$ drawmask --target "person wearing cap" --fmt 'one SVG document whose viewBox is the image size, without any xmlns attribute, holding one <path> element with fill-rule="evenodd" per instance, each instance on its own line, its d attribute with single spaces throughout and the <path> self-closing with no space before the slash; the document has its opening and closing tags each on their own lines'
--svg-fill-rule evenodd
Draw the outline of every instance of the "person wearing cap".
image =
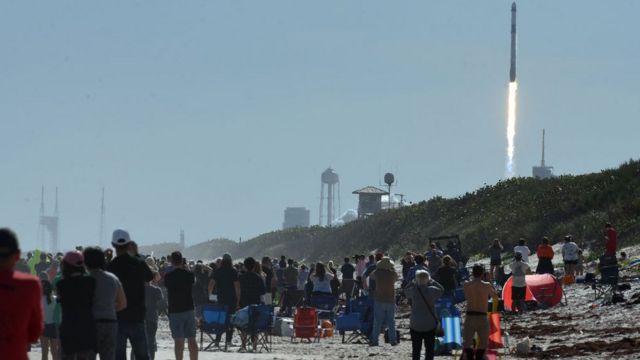
<svg viewBox="0 0 640 360">
<path fill-rule="evenodd" d="M 96 342 L 96 327 L 93 314 L 93 306 L 96 282 L 94 278 L 86 275 L 83 253 L 75 250 L 65 253 L 62 264 L 62 279 L 56 284 L 58 299 L 61 305 L 62 319 L 60 326 L 60 340 L 63 359 L 91 359 L 95 358 Z"/>
<path fill-rule="evenodd" d="M 526 306 L 525 302 L 526 294 L 526 275 L 531 273 L 529 265 L 523 261 L 522 253 L 516 251 L 514 255 L 515 261 L 510 266 L 512 274 L 512 310 L 514 313 L 523 314 L 526 310 Z"/>
<path fill-rule="evenodd" d="M 394 346 L 398 344 L 398 340 L 396 335 L 395 318 L 395 283 L 398 277 L 393 263 L 390 258 L 385 256 L 376 263 L 376 268 L 370 275 L 372 280 L 375 280 L 376 285 L 374 295 L 374 314 L 373 327 L 370 341 L 370 345 L 377 346 L 382 327 L 386 325 L 388 333 L 388 338 L 391 345 Z"/>
<path fill-rule="evenodd" d="M 190 357 L 191 360 L 196 360 L 198 357 L 198 348 L 196 340 L 196 315 L 194 309 L 194 303 L 192 293 L 192 288 L 195 281 L 195 277 L 193 273 L 185 268 L 183 256 L 179 251 L 175 251 L 170 256 L 170 260 L 174 270 L 165 276 L 165 283 L 168 293 L 168 309 L 169 323 L 172 337 L 174 340 L 174 350 L 176 360 L 183 360 L 185 338 L 187 340 Z"/>
<path fill-rule="evenodd" d="M 115 275 L 104 270 L 106 263 L 104 252 L 100 248 L 94 247 L 89 247 L 84 250 L 83 254 L 85 261 L 85 265 L 91 277 L 95 279 L 96 286 L 93 304 L 93 314 L 96 325 L 96 350 L 99 355 L 101 360 L 114 360 L 117 341 L 117 312 L 127 307 L 127 302 L 125 294 L 120 281 Z"/>
<path fill-rule="evenodd" d="M 0 356 L 4 359 L 28 360 L 27 351 L 29 344 L 37 342 L 43 331 L 43 312 L 41 299 L 42 293 L 41 283 L 35 276 L 15 271 L 16 264 L 20 258 L 20 251 L 17 236 L 13 231 L 3 227 L 0 231 L 0 314 L 2 325 L 0 329 L 0 346 L 1 352 Z"/>
<path fill-rule="evenodd" d="M 126 360 L 126 354 L 127 340 L 131 342 L 132 351 L 137 360 L 145 360 L 149 359 L 144 321 L 146 313 L 145 308 L 145 283 L 152 280 L 154 275 L 143 260 L 129 254 L 131 241 L 129 233 L 125 230 L 118 229 L 113 232 L 112 243 L 117 256 L 109 263 L 107 270 L 117 276 L 121 283 L 127 300 L 127 307 L 117 312 L 118 326 L 118 334 L 116 348 L 116 360 Z"/>
<path fill-rule="evenodd" d="M 518 245 L 514 247 L 514 252 L 516 253 L 520 253 L 522 256 L 522 261 L 526 263 L 528 263 L 528 257 L 531 253 L 530 249 L 528 247 L 526 244 L 526 240 L 522 238 L 518 241 Z"/>
<path fill-rule="evenodd" d="M 217 300 L 220 305 L 226 306 L 229 313 L 232 314 L 239 308 L 240 288 L 238 273 L 233 266 L 232 258 L 230 254 L 224 254 L 221 261 L 220 266 L 214 273 L 209 284 L 209 294 L 213 293 L 214 289 L 217 291 Z M 233 335 L 233 327 L 229 326 L 226 326 L 226 344 L 230 346 Z M 219 344 L 222 333 L 218 333 L 215 341 L 218 346 Z"/>
</svg>

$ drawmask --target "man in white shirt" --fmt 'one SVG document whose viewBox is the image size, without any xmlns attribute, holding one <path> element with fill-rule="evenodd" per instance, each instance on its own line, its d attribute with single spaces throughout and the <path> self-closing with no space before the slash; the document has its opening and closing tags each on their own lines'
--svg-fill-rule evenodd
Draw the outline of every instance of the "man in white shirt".
<svg viewBox="0 0 640 360">
<path fill-rule="evenodd" d="M 523 261 L 523 257 L 521 253 L 517 252 L 515 254 L 515 262 L 510 265 L 512 275 L 512 292 L 511 296 L 512 300 L 512 310 L 514 313 L 523 314 L 526 310 L 525 298 L 526 296 L 526 275 L 531 273 L 529 265 Z"/>
<path fill-rule="evenodd" d="M 579 248 L 576 243 L 572 241 L 572 235 L 567 235 L 564 239 L 565 242 L 562 248 L 562 253 L 563 259 L 565 266 L 565 274 L 570 276 L 575 277 L 575 268 L 578 262 L 579 256 Z"/>
<path fill-rule="evenodd" d="M 514 247 L 514 252 L 517 253 L 521 253 L 522 255 L 522 261 L 526 263 L 528 263 L 528 257 L 531 253 L 529 248 L 526 245 L 526 244 L 525 240 L 521 238 L 518 243 L 518 245 Z"/>
</svg>

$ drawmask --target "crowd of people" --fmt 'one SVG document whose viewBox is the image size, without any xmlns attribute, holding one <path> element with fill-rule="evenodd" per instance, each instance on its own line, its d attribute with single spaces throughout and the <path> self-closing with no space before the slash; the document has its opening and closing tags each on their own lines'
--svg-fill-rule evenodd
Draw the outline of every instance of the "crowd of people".
<svg viewBox="0 0 640 360">
<path fill-rule="evenodd" d="M 332 261 L 307 265 L 282 255 L 279 260 L 264 257 L 259 261 L 251 257 L 235 262 L 229 253 L 210 263 L 188 261 L 179 251 L 157 258 L 139 255 L 137 245 L 126 230 L 119 229 L 113 232 L 112 249 L 80 248 L 63 254 L 29 253 L 22 257 L 16 234 L 8 229 L 0 229 L 0 310 L 3 316 L 0 322 L 0 346 L 4 355 L 11 359 L 27 359 L 26 351 L 32 343 L 40 342 L 43 359 L 102 359 L 126 359 L 129 343 L 132 357 L 139 360 L 154 359 L 157 348 L 156 335 L 160 314 L 167 314 L 176 359 L 182 360 L 187 345 L 190 360 L 198 359 L 196 333 L 204 305 L 213 302 L 224 305 L 232 313 L 255 303 L 279 306 L 279 316 L 290 316 L 297 306 L 308 304 L 317 295 L 333 296 L 344 301 L 367 293 L 373 300 L 373 325 L 368 344 L 376 347 L 385 328 L 389 344 L 394 347 L 399 341 L 395 325 L 397 298 L 402 294 L 411 306 L 410 327 L 413 359 L 419 359 L 424 346 L 425 359 L 433 359 L 439 318 L 435 311 L 436 300 L 443 296 L 454 297 L 456 289 L 462 288 L 466 302 L 466 315 L 463 329 L 463 343 L 466 359 L 482 359 L 486 348 L 489 327 L 486 314 L 488 300 L 498 301 L 496 289 L 504 285 L 504 247 L 497 238 L 488 250 L 490 262 L 489 271 L 476 263 L 465 283 L 465 264 L 458 249 L 448 246 L 445 251 L 433 242 L 424 254 L 407 252 L 401 261 L 401 274 L 397 273 L 394 261 L 379 250 L 368 256 L 345 257 L 339 268 Z M 513 311 L 519 314 L 525 312 L 526 275 L 532 273 L 528 258 L 532 252 L 522 238 L 513 249 L 513 260 L 509 265 L 512 287 Z M 561 249 L 566 276 L 578 276 L 585 266 L 582 252 L 571 236 L 566 236 Z M 552 262 L 555 253 L 548 238 L 543 238 L 536 252 L 538 259 L 537 274 L 556 273 Z M 617 235 L 613 226 L 606 224 L 605 255 L 615 256 Z M 234 329 L 230 326 L 224 335 L 226 346 L 231 345 Z M 216 344 L 222 342 L 222 334 L 218 334 Z M 480 340 L 473 346 L 476 334 Z"/>
</svg>

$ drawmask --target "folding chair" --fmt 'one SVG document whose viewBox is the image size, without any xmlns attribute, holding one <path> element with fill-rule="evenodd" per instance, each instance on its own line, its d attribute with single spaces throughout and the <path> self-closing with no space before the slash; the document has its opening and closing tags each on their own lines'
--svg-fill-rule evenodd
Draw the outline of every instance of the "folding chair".
<svg viewBox="0 0 640 360">
<path fill-rule="evenodd" d="M 230 315 L 227 306 L 215 304 L 207 304 L 203 306 L 202 315 L 202 320 L 200 326 L 200 351 L 209 351 L 214 346 L 220 346 L 216 342 L 216 337 L 227 331 L 230 327 Z M 209 339 L 206 348 L 204 345 L 204 337 L 205 333 Z M 227 349 L 227 345 L 225 341 L 225 352 Z"/>
<path fill-rule="evenodd" d="M 249 323 L 246 331 L 247 339 L 248 339 L 247 343 L 253 345 L 253 341 L 255 341 L 255 347 L 257 351 L 261 351 L 263 349 L 268 352 L 271 352 L 272 346 L 272 332 L 274 312 L 273 306 L 269 305 L 250 305 L 249 310 Z"/>
<path fill-rule="evenodd" d="M 312 306 L 316 308 L 318 313 L 318 320 L 329 320 L 333 323 L 335 323 L 335 318 L 336 314 L 335 312 L 337 305 L 337 298 L 332 295 L 315 295 L 311 297 L 311 302 Z"/>
<path fill-rule="evenodd" d="M 373 302 L 371 298 L 367 296 L 363 296 L 358 298 L 349 300 L 347 303 L 345 313 L 338 316 L 336 323 L 336 327 L 342 337 L 342 343 L 354 343 L 358 341 L 365 343 L 369 343 L 369 339 L 372 331 L 373 321 Z M 349 334 L 346 332 L 352 332 Z"/>
<path fill-rule="evenodd" d="M 598 267 L 600 271 L 600 280 L 596 279 L 592 284 L 592 288 L 594 291 L 594 301 L 602 299 L 603 303 L 608 304 L 612 302 L 613 296 L 618 292 L 619 267 L 616 260 L 603 259 L 603 256 Z"/>
<path fill-rule="evenodd" d="M 294 317 L 293 333 L 291 338 L 291 342 L 294 342 L 296 338 L 307 339 L 310 343 L 312 339 L 316 339 L 318 332 L 318 314 L 316 308 L 312 307 L 298 307 L 295 312 Z"/>
</svg>

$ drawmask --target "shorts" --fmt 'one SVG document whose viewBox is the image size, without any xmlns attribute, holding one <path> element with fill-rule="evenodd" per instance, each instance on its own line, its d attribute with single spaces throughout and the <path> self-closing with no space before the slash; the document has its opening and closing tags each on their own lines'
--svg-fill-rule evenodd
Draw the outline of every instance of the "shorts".
<svg viewBox="0 0 640 360">
<path fill-rule="evenodd" d="M 525 299 L 526 291 L 526 287 L 513 287 L 512 285 L 512 294 L 511 298 L 513 301 L 518 300 L 523 300 Z"/>
<path fill-rule="evenodd" d="M 54 323 L 51 324 L 45 324 L 44 326 L 44 330 L 42 336 L 47 338 L 54 339 L 59 339 L 58 326 Z"/>
<path fill-rule="evenodd" d="M 195 338 L 196 334 L 196 329 L 195 312 L 192 310 L 183 312 L 175 313 L 169 313 L 169 325 L 171 332 L 172 338 Z"/>
<path fill-rule="evenodd" d="M 575 265 L 579 262 L 576 260 L 565 260 L 564 263 L 566 265 Z"/>
<path fill-rule="evenodd" d="M 501 264 L 501 259 L 492 259 L 490 262 L 490 266 L 500 266 Z"/>
</svg>

